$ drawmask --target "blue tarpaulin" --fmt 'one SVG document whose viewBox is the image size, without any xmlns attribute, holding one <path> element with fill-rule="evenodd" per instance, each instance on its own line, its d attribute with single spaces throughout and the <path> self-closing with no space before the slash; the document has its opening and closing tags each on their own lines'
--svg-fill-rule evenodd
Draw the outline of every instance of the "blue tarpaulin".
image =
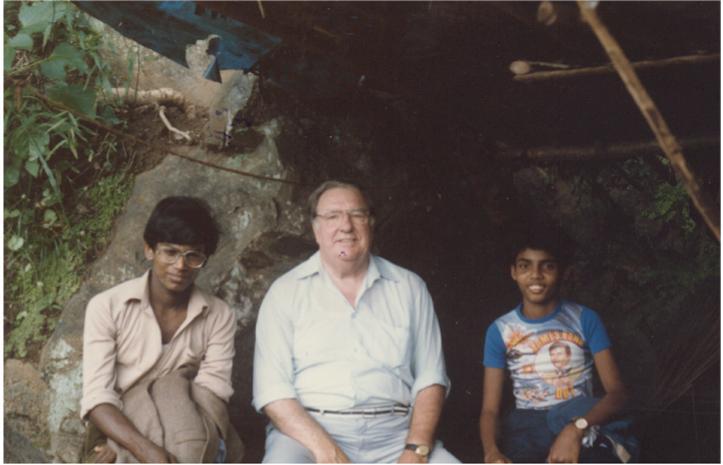
<svg viewBox="0 0 723 465">
<path fill-rule="evenodd" d="M 196 3 L 192 1 L 134 2 L 112 2 L 78 1 L 76 3 L 80 9 L 109 25 L 123 35 L 184 66 L 188 66 L 185 57 L 187 46 L 195 44 L 199 40 L 216 36 L 209 46 L 209 53 L 216 58 L 205 74 L 208 79 L 220 80 L 220 71 L 227 69 L 241 69 L 247 72 L 263 57 L 281 43 L 281 39 L 236 20 L 212 14 L 207 11 L 200 11 Z"/>
</svg>

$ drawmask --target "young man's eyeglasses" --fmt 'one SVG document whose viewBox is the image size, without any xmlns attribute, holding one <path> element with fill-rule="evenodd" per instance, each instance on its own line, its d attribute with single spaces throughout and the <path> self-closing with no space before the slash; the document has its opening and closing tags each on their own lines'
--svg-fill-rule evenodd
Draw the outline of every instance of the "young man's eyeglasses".
<svg viewBox="0 0 723 465">
<path fill-rule="evenodd" d="M 370 218 L 370 214 L 368 210 L 362 209 L 355 209 L 346 211 L 336 210 L 321 214 L 316 214 L 314 217 L 319 218 L 329 225 L 337 225 L 346 219 L 347 214 L 353 224 L 364 225 L 368 223 Z"/>
<path fill-rule="evenodd" d="M 171 265 L 176 263 L 180 257 L 183 257 L 185 263 L 188 267 L 196 269 L 201 268 L 204 266 L 207 260 L 207 255 L 195 250 L 190 250 L 183 252 L 181 250 L 169 247 L 158 246 L 156 252 L 160 260 L 165 263 Z"/>
</svg>

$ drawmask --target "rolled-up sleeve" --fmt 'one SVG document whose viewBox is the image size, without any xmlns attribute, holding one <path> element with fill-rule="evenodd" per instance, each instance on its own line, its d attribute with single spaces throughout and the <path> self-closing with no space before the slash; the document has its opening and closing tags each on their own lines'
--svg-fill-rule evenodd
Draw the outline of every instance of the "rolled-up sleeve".
<svg viewBox="0 0 723 465">
<path fill-rule="evenodd" d="M 83 393 L 80 412 L 81 419 L 85 419 L 87 415 L 95 406 L 105 403 L 111 404 L 121 409 L 122 405 L 119 393 L 115 391 L 116 381 L 116 360 L 117 356 L 116 341 L 116 326 L 111 314 L 109 302 L 100 296 L 96 296 L 88 303 L 85 316 L 83 344 Z"/>
<path fill-rule="evenodd" d="M 233 361 L 235 352 L 234 345 L 234 340 L 236 325 L 234 314 L 224 302 L 216 300 L 212 311 L 208 319 L 206 328 L 208 345 L 207 345 L 204 357 L 200 364 L 199 370 L 194 382 L 209 389 L 220 398 L 228 402 L 233 393 L 231 381 Z"/>
<path fill-rule="evenodd" d="M 297 397 L 293 382 L 294 377 L 293 368 L 293 323 L 289 314 L 293 299 L 293 282 L 283 282 L 277 281 L 271 287 L 267 293 L 260 308 L 256 326 L 256 336 L 254 357 L 253 394 L 253 405 L 259 413 L 264 406 L 276 400 L 293 398 Z"/>
<path fill-rule="evenodd" d="M 414 322 L 415 339 L 412 363 L 412 371 L 414 375 L 414 382 L 411 393 L 411 398 L 415 400 L 418 392 L 425 388 L 435 384 L 444 386 L 448 395 L 451 385 L 450 381 L 447 375 L 442 347 L 441 332 L 430 294 L 421 278 L 417 278 L 413 283 L 415 312 L 416 318 Z"/>
</svg>

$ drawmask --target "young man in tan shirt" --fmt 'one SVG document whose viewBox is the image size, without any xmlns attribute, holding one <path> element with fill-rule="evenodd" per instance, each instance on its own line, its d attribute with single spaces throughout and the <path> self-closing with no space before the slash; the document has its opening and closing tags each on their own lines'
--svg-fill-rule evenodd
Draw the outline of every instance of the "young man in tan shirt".
<svg viewBox="0 0 723 465">
<path fill-rule="evenodd" d="M 216 446 L 217 450 L 209 451 L 216 461 L 239 460 L 240 441 L 227 421 L 226 405 L 233 392 L 231 378 L 236 323 L 233 313 L 225 302 L 195 287 L 194 280 L 218 244 L 219 231 L 205 204 L 198 199 L 190 197 L 169 197 L 160 201 L 152 212 L 144 232 L 144 252 L 152 267 L 140 277 L 123 283 L 95 296 L 88 304 L 85 318 L 83 352 L 83 392 L 80 415 L 106 436 L 109 442 L 92 444 L 95 454 L 88 459 L 97 462 L 132 460 L 160 463 L 185 459 L 174 455 L 166 427 L 160 405 L 148 409 L 138 404 L 140 398 L 128 393 L 137 386 L 153 394 L 152 385 L 162 378 L 182 371 L 190 383 L 191 402 L 198 402 L 194 394 L 202 393 L 219 411 L 214 419 L 223 418 L 217 427 L 221 437 L 210 442 L 209 438 L 199 438 L 202 449 Z M 173 399 L 170 414 L 178 416 L 187 398 Z M 204 455 L 184 457 L 197 462 L 209 455 L 207 449 Z M 145 419 L 146 412 L 158 412 L 159 419 Z M 160 420 L 163 431 L 155 431 L 157 425 Z M 200 415 L 205 415 L 204 406 L 199 406 Z M 172 394 L 161 391 L 159 398 Z M 188 412 L 196 412 L 193 403 Z M 152 401 L 141 395 L 143 401 Z"/>
</svg>

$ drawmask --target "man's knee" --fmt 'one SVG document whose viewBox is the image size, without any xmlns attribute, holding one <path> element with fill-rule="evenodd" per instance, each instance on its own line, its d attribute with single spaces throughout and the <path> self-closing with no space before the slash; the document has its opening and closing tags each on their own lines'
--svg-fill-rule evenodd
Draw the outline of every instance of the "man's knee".
<svg viewBox="0 0 723 465">
<path fill-rule="evenodd" d="M 265 453 L 262 462 L 265 463 L 316 463 L 310 451 L 299 442 L 275 429 L 270 429 L 267 435 Z"/>
</svg>

